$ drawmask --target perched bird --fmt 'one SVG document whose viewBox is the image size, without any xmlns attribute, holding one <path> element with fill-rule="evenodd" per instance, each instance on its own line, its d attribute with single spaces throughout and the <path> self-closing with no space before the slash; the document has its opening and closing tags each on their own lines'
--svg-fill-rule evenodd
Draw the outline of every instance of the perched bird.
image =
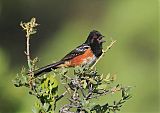
<svg viewBox="0 0 160 113">
<path fill-rule="evenodd" d="M 39 70 L 34 71 L 34 76 L 37 76 L 43 73 L 53 71 L 51 70 L 55 69 L 63 67 L 73 67 L 78 66 L 89 65 L 89 66 L 93 65 L 100 56 L 101 56 L 102 52 L 102 46 L 103 42 L 106 42 L 103 39 L 104 36 L 99 32 L 95 30 L 94 30 L 90 32 L 88 38 L 87 36 L 87 40 L 84 43 L 77 47 L 69 53 L 63 58 L 59 61 L 55 63 L 50 64 L 38 69 Z"/>
</svg>

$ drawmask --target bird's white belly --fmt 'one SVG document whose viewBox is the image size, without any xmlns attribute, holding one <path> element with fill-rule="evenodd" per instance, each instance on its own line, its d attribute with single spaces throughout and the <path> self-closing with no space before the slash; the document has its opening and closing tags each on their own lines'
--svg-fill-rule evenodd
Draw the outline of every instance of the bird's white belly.
<svg viewBox="0 0 160 113">
<path fill-rule="evenodd" d="M 93 57 L 89 57 L 83 61 L 83 64 L 86 65 L 86 64 L 90 66 L 91 65 L 93 65 L 96 61 L 97 59 L 95 55 Z"/>
</svg>

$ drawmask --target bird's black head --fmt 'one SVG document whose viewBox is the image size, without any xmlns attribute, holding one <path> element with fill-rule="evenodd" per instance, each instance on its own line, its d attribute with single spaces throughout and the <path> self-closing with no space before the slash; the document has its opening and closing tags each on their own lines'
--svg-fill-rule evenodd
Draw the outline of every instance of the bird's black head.
<svg viewBox="0 0 160 113">
<path fill-rule="evenodd" d="M 102 46 L 103 42 L 105 42 L 103 39 L 104 37 L 101 33 L 95 30 L 94 30 L 92 31 L 91 31 L 85 43 L 86 44 L 90 46 L 91 46 L 91 48 L 95 55 L 98 57 L 102 54 Z"/>
<path fill-rule="evenodd" d="M 96 42 L 102 45 L 103 41 L 104 42 L 106 41 L 102 40 L 104 36 L 98 31 L 94 30 L 92 31 L 91 31 L 85 43 L 90 45 L 91 44 Z"/>
</svg>

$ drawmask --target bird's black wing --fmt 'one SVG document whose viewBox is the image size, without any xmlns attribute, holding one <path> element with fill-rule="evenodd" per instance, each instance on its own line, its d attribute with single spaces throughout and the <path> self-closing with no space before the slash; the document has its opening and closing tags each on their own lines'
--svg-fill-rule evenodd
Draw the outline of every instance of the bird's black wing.
<svg viewBox="0 0 160 113">
<path fill-rule="evenodd" d="M 83 44 L 77 47 L 77 48 L 73 50 L 69 53 L 63 58 L 60 60 L 63 61 L 69 60 L 75 57 L 84 53 L 90 46 L 87 45 L 87 44 Z"/>
<path fill-rule="evenodd" d="M 37 76 L 45 72 L 49 72 L 53 70 L 53 69 L 57 69 L 59 65 L 63 64 L 64 62 L 73 58 L 84 53 L 89 47 L 88 45 L 84 44 L 81 45 L 77 47 L 77 48 L 73 50 L 63 58 L 59 61 L 55 63 L 53 63 L 38 69 L 39 70 L 34 71 L 34 76 Z"/>
</svg>

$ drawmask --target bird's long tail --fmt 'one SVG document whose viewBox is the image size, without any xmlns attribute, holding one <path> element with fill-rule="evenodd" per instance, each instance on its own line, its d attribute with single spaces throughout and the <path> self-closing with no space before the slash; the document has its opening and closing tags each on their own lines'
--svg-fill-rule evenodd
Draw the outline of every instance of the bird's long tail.
<svg viewBox="0 0 160 113">
<path fill-rule="evenodd" d="M 51 70 L 56 69 L 60 67 L 58 66 L 64 63 L 64 61 L 58 61 L 60 62 L 53 63 L 45 66 L 41 68 L 39 68 L 39 69 L 34 71 L 34 76 L 38 76 L 43 73 L 53 71 Z"/>
</svg>

